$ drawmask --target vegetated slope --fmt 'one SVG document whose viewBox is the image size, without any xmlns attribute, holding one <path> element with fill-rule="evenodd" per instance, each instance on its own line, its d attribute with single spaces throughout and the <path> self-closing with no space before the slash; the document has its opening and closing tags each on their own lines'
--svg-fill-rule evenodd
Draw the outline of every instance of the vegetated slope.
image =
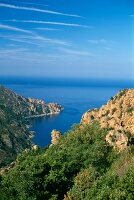
<svg viewBox="0 0 134 200">
<path fill-rule="evenodd" d="M 21 114 L 23 116 L 21 117 L 26 117 L 39 115 L 43 114 L 45 115 L 54 114 L 59 112 L 63 109 L 59 104 L 55 103 L 50 103 L 46 104 L 44 101 L 35 99 L 33 98 L 26 98 L 22 96 L 18 95 L 12 91 L 2 86 L 0 86 L 0 105 L 4 105 L 13 111 L 13 112 L 17 114 Z"/>
<path fill-rule="evenodd" d="M 31 145 L 30 135 L 25 117 L 29 117 L 36 116 L 43 114 L 45 115 L 48 114 L 53 114 L 61 111 L 63 109 L 62 108 L 59 104 L 55 103 L 45 104 L 43 101 L 29 98 L 25 98 L 21 96 L 20 96 L 8 89 L 2 86 L 0 86 L 0 167 L 9 163 L 13 160 L 14 160 L 17 154 L 23 150 L 30 147 Z"/>
<path fill-rule="evenodd" d="M 20 116 L 22 115 L 18 115 L 10 109 L 4 105 L 0 105 L 0 167 L 6 165 L 15 159 L 17 154 L 23 150 L 30 147 L 31 146 L 31 142 L 29 136 L 30 135 L 28 130 L 26 126 L 26 121 Z"/>
<path fill-rule="evenodd" d="M 86 200 L 110 200 L 128 200 L 133 199 L 134 195 L 134 157 L 133 134 L 129 136 L 127 147 L 122 149 L 114 148 L 111 144 L 106 141 L 106 137 L 110 130 L 109 127 L 102 129 L 98 122 L 95 121 L 89 124 L 76 125 L 69 131 L 61 137 L 56 145 L 53 145 L 47 149 L 37 150 L 38 151 L 32 150 L 28 152 L 23 152 L 23 154 L 17 158 L 15 166 L 6 174 L 1 177 L 0 190 L 1 188 L 1 199 L 34 200 Z"/>
</svg>

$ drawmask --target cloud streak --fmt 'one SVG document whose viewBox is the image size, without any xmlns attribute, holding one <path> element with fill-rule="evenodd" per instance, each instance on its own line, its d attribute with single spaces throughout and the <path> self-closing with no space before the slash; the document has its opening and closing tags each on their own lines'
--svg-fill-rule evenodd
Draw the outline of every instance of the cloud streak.
<svg viewBox="0 0 134 200">
<path fill-rule="evenodd" d="M 104 39 L 100 39 L 98 40 L 88 40 L 89 43 L 94 44 L 105 44 L 109 42 L 112 42 Z"/>
<path fill-rule="evenodd" d="M 40 6 L 45 6 L 45 7 L 49 5 L 36 3 L 25 2 L 21 2 L 21 3 L 29 5 L 33 5 Z M 16 2 L 15 0 L 14 2 Z M 18 3 L 18 2 L 17 1 L 17 3 Z"/>
<path fill-rule="evenodd" d="M 10 54 L 18 53 L 22 52 L 22 53 L 27 51 L 29 49 L 23 48 L 11 48 L 9 49 L 0 49 L 0 55 L 5 54 L 5 55 L 9 53 Z"/>
<path fill-rule="evenodd" d="M 109 50 L 113 47 L 115 47 L 117 43 L 115 41 L 103 39 L 100 39 L 96 40 L 88 40 L 88 43 L 95 45 L 102 45 L 100 46 L 104 45 L 103 46 L 105 45 L 107 47 L 103 47 L 108 50 Z"/>
<path fill-rule="evenodd" d="M 59 48 L 59 50 L 65 53 L 77 56 L 92 56 L 94 55 L 90 52 L 86 51 L 82 51 L 74 50 L 66 48 Z"/>
<path fill-rule="evenodd" d="M 42 36 L 35 34 L 31 34 L 33 35 L 0 35 L 0 38 L 6 39 L 8 40 L 15 41 L 17 42 L 30 44 L 38 46 L 42 46 L 46 43 L 54 45 L 57 45 L 70 46 L 70 43 L 66 41 L 57 39 L 50 38 Z"/>
<path fill-rule="evenodd" d="M 14 31 L 26 33 L 31 34 L 32 32 L 28 30 L 23 29 L 12 26 L 1 24 L 0 25 L 0 29 L 2 29 Z"/>
<path fill-rule="evenodd" d="M 128 16 L 130 16 L 130 17 L 134 18 L 134 14 L 132 14 Z"/>
<path fill-rule="evenodd" d="M 60 29 L 52 28 L 46 28 L 38 27 L 34 29 L 39 30 L 54 31 L 60 31 Z"/>
<path fill-rule="evenodd" d="M 55 60 L 57 56 L 55 54 L 55 56 L 45 53 L 41 53 L 34 51 L 32 52 L 28 50 L 30 49 L 24 48 L 10 48 L 8 49 L 0 48 L 0 60 L 3 61 L 1 60 L 7 61 L 7 56 L 8 58 L 8 62 L 17 60 L 19 61 L 21 60 L 36 63 L 34 62 L 42 64 L 43 63 L 51 62 L 55 61 Z"/>
<path fill-rule="evenodd" d="M 0 7 L 8 8 L 13 9 L 21 10 L 32 11 L 37 12 L 50 14 L 61 15 L 71 17 L 83 18 L 81 16 L 73 14 L 69 14 L 55 11 L 43 9 L 31 7 L 22 6 L 18 6 L 11 4 L 0 3 Z"/>
<path fill-rule="evenodd" d="M 59 22 L 45 21 L 30 20 L 18 20 L 14 19 L 12 20 L 5 20 L 8 21 L 13 22 L 28 23 L 42 24 L 55 25 L 65 26 L 76 27 L 91 28 L 93 27 L 79 24 L 69 23 Z"/>
</svg>

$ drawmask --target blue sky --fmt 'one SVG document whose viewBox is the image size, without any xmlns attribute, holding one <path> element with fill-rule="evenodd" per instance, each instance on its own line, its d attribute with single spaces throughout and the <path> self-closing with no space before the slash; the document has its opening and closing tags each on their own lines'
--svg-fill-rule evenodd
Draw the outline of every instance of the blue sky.
<svg viewBox="0 0 134 200">
<path fill-rule="evenodd" d="M 78 0 L 37 0 L 2 0 L 0 3 L 0 75 L 34 76 L 61 77 L 78 77 L 99 78 L 132 79 L 134 74 L 134 60 L 133 56 L 134 50 L 134 41 L 133 37 L 134 31 L 134 4 L 132 0 Z"/>
</svg>

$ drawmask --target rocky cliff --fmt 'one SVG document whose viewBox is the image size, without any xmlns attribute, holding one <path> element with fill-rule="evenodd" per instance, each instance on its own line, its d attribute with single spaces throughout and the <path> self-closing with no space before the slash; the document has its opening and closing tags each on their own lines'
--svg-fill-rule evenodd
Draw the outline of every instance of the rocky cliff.
<svg viewBox="0 0 134 200">
<path fill-rule="evenodd" d="M 63 108 L 59 104 L 55 103 L 50 103 L 46 104 L 44 101 L 35 99 L 33 98 L 26 98 L 22 96 L 18 95 L 12 91 L 2 86 L 0 86 L 0 105 L 4 105 L 10 109 L 15 113 L 18 115 L 20 114 L 21 115 L 24 117 L 32 117 L 40 115 L 47 115 L 56 114 L 60 112 Z"/>
<path fill-rule="evenodd" d="M 95 109 L 87 111 L 82 117 L 81 122 L 81 124 L 89 124 L 95 121 L 99 122 L 102 128 L 107 128 L 109 129 L 109 133 L 106 137 L 106 141 L 111 145 L 115 147 L 119 148 L 119 150 L 125 149 L 129 142 L 132 142 L 134 134 L 134 89 L 126 89 L 122 90 L 116 95 L 110 99 L 106 105 L 104 105 L 99 109 Z"/>
<path fill-rule="evenodd" d="M 8 89 L 2 86 L 0 86 L 0 167 L 9 163 L 13 160 L 14 160 L 17 154 L 23 150 L 27 148 L 31 147 L 31 140 L 30 136 L 31 136 L 30 132 L 28 131 L 28 127 L 27 123 L 26 118 L 47 115 L 56 114 L 60 112 L 63 109 L 59 104 L 55 103 L 51 103 L 47 104 L 43 101 L 30 98 L 25 98 L 21 96 L 20 96 Z"/>
</svg>

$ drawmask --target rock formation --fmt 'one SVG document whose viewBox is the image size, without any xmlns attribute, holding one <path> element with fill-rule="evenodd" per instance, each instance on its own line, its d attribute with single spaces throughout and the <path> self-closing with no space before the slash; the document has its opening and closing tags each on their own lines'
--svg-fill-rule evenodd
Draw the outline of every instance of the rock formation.
<svg viewBox="0 0 134 200">
<path fill-rule="evenodd" d="M 87 111 L 82 117 L 81 122 L 81 124 L 85 124 L 85 123 L 89 124 L 95 121 L 99 122 L 101 127 L 103 128 L 107 128 L 110 130 L 109 133 L 106 138 L 106 141 L 111 145 L 118 148 L 121 150 L 125 148 L 128 144 L 129 136 L 133 137 L 134 135 L 134 89 L 125 89 L 123 90 L 122 90 L 116 95 L 110 99 L 106 105 L 104 105 L 99 109 L 95 109 Z"/>
<path fill-rule="evenodd" d="M 60 137 L 61 139 L 61 135 L 60 131 L 54 130 L 51 132 L 51 144 L 54 145 L 58 144 Z"/>
<path fill-rule="evenodd" d="M 36 151 L 40 149 L 41 148 L 37 145 L 33 145 L 32 147 L 33 148 L 31 149 Z"/>
</svg>

